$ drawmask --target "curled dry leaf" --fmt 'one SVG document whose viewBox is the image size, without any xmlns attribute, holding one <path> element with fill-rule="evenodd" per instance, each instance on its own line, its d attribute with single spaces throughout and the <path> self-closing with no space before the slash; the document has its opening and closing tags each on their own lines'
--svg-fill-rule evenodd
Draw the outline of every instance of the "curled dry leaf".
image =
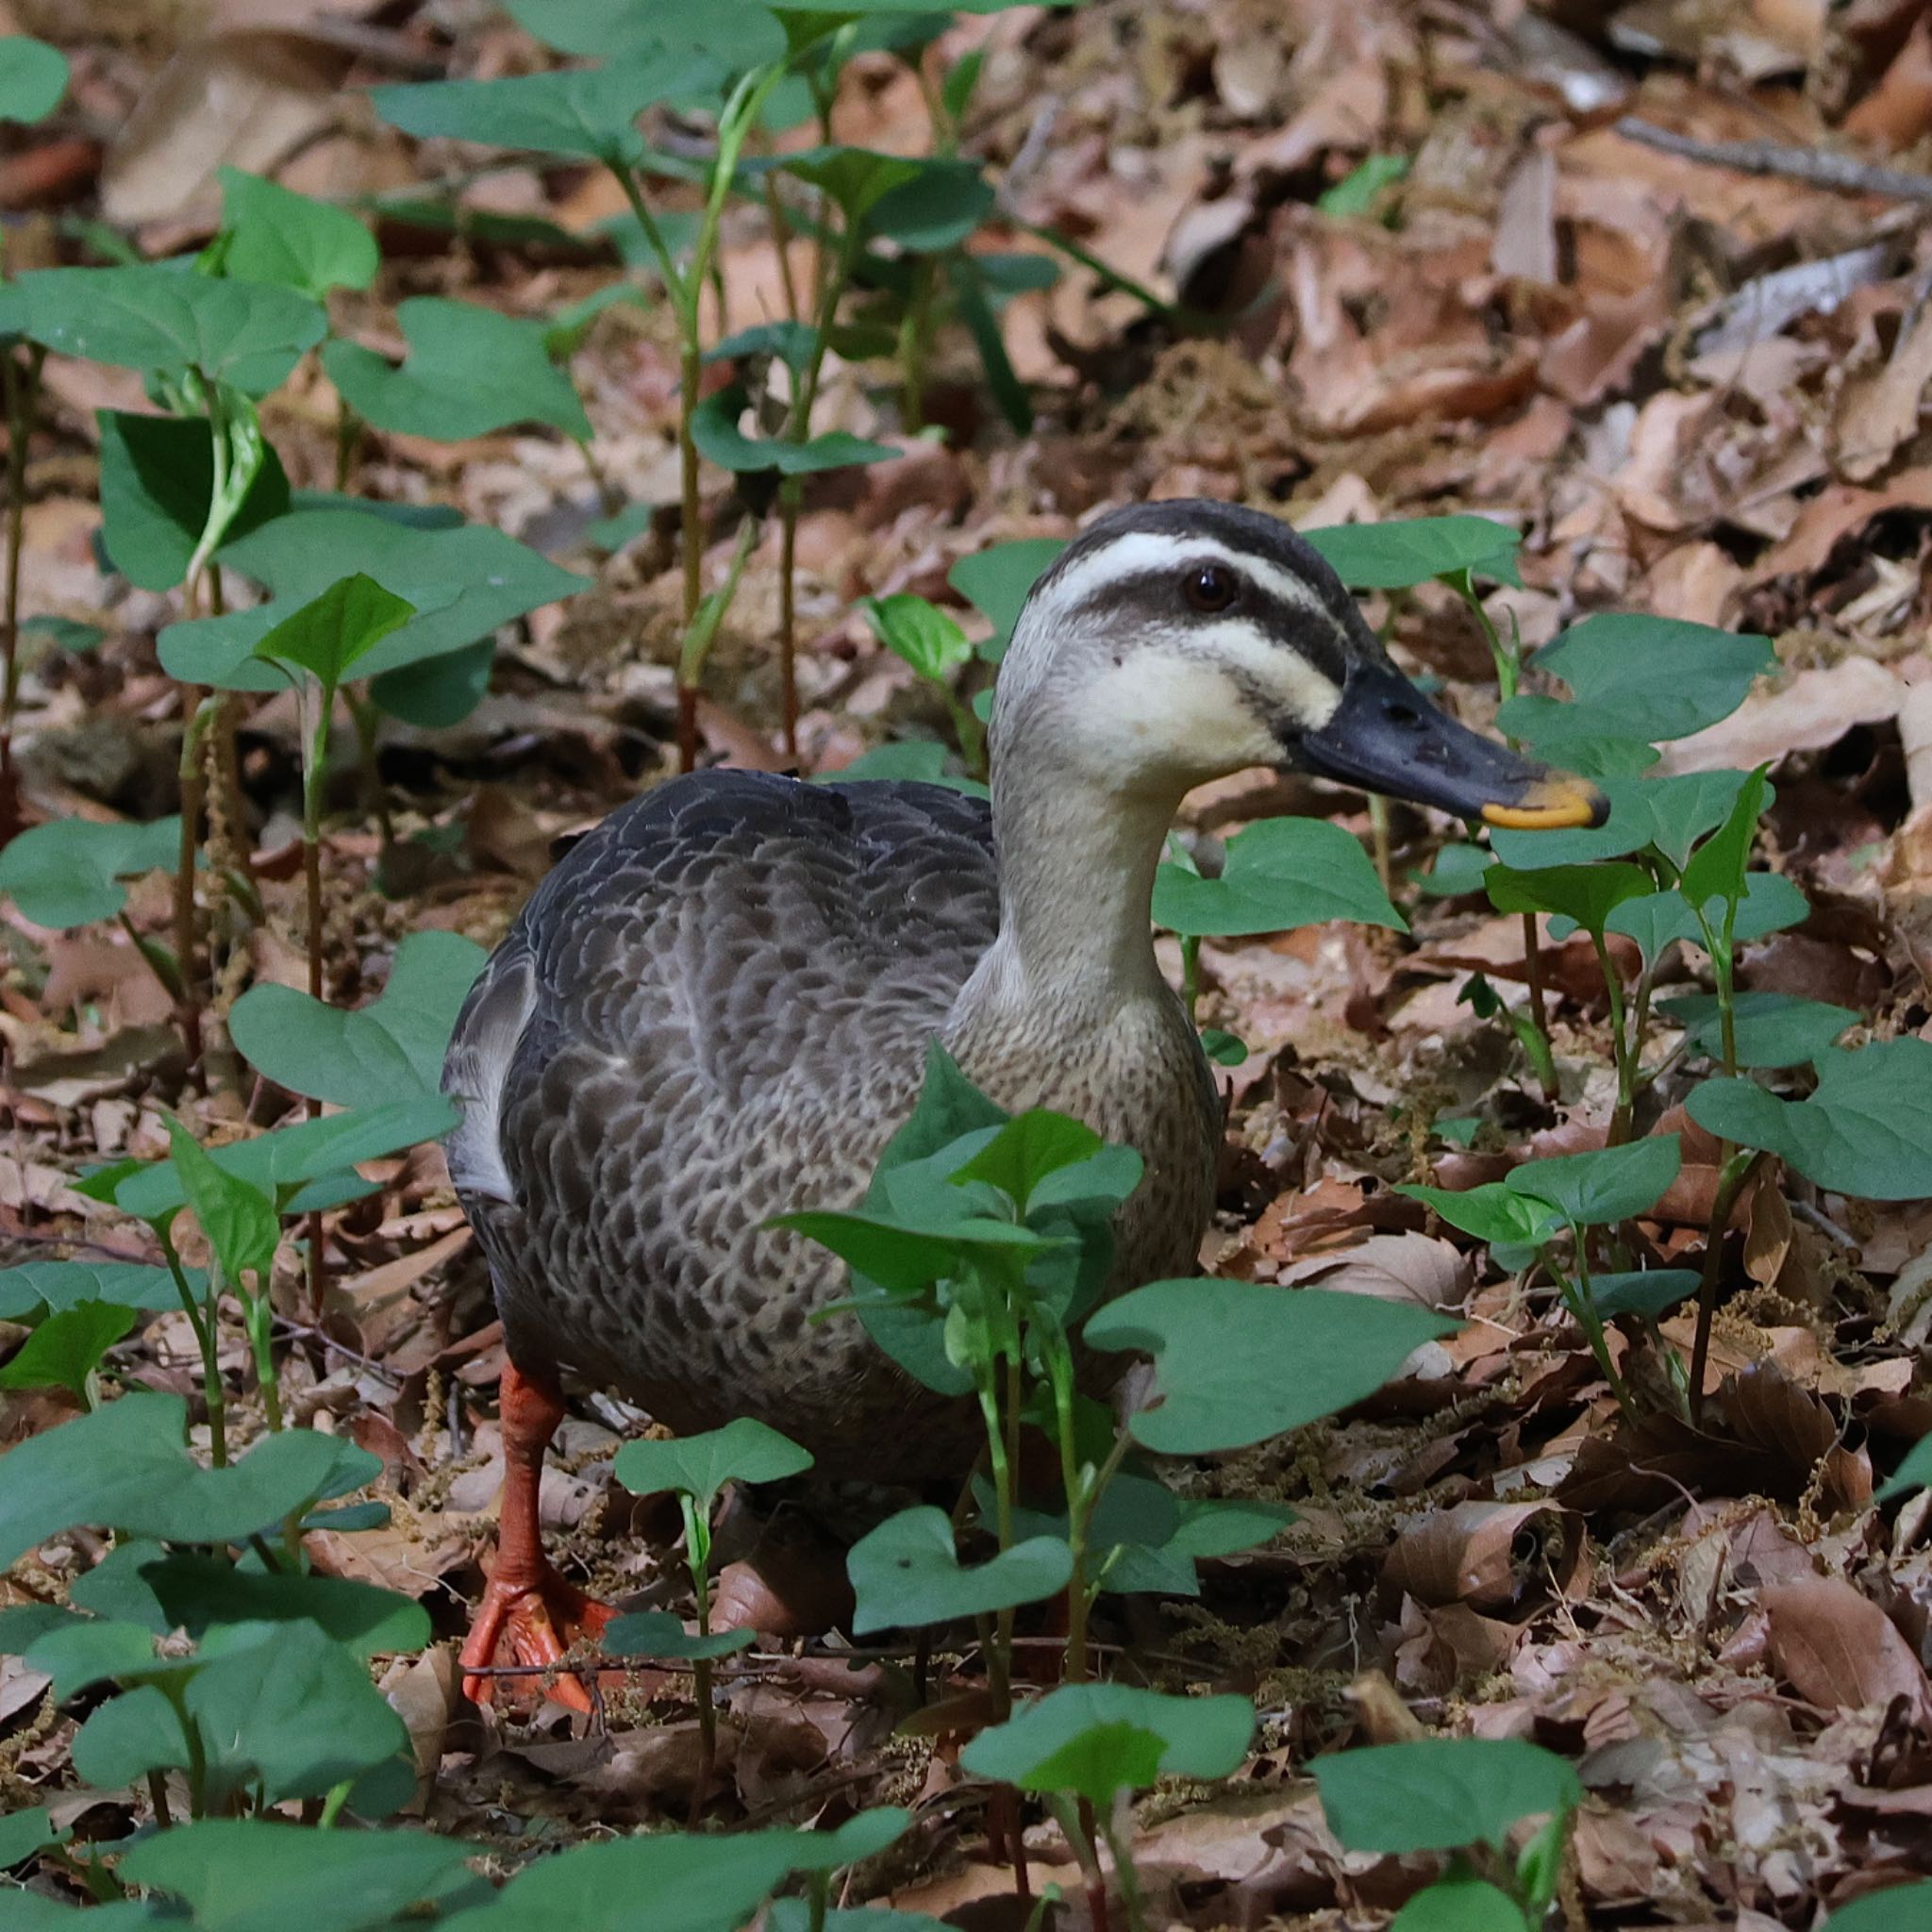
<svg viewBox="0 0 1932 1932">
<path fill-rule="evenodd" d="M 1382 1583 L 1431 1607 L 1463 1603 L 1480 1611 L 1498 1612 L 1513 1608 L 1546 1587 L 1552 1575 L 1559 1580 L 1574 1560 L 1580 1531 L 1563 1510 L 1544 1501 L 1518 1504 L 1468 1502 L 1425 1518 L 1402 1532 L 1382 1565 Z"/>
<path fill-rule="evenodd" d="M 1775 764 L 1790 753 L 1828 747 L 1854 728 L 1896 717 L 1906 690 L 1893 672 L 1867 658 L 1851 656 L 1828 667 L 1802 671 L 1779 691 L 1752 693 L 1735 712 L 1716 724 L 1665 747 L 1657 771 L 1664 774 L 1751 768 L 1767 760 Z"/>
<path fill-rule="evenodd" d="M 1318 1284 L 1325 1289 L 1391 1300 L 1407 1300 L 1439 1311 L 1459 1309 L 1467 1297 L 1470 1280 L 1467 1261 L 1451 1242 L 1416 1233 L 1373 1235 L 1346 1249 L 1307 1256 L 1283 1269 L 1278 1278 L 1283 1284 Z"/>
<path fill-rule="evenodd" d="M 1918 1724 L 1932 1722 L 1932 1685 L 1907 1641 L 1876 1605 L 1842 1578 L 1819 1577 L 1774 1586 L 1762 1591 L 1762 1602 L 1769 1618 L 1769 1649 L 1774 1667 L 1808 1702 L 1824 1710 L 1884 1708 L 1894 1697 L 1905 1696 Z"/>
</svg>

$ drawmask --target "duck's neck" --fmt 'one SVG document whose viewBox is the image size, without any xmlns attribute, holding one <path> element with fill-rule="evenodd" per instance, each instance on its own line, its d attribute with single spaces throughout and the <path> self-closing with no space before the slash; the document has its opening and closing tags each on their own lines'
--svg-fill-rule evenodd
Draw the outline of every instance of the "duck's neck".
<svg viewBox="0 0 1932 1932">
<path fill-rule="evenodd" d="M 1164 985 L 1153 950 L 1149 911 L 1154 877 L 1180 796 L 1161 789 L 1128 793 L 1086 781 L 1053 759 L 1050 748 L 1022 741 L 1005 743 L 991 779 L 993 827 L 999 869 L 1001 912 L 998 937 L 961 993 L 955 1016 L 981 1021 L 1026 1014 L 1070 1029 L 1103 1023 L 1126 1002 L 1162 995 Z"/>
</svg>

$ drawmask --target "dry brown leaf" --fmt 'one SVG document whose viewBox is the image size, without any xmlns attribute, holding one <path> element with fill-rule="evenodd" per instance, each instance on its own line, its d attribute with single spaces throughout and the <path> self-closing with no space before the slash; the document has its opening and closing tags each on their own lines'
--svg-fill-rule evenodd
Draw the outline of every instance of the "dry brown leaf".
<svg viewBox="0 0 1932 1932">
<path fill-rule="evenodd" d="M 1884 369 L 1875 378 L 1853 388 L 1839 423 L 1837 436 L 1838 468 L 1855 480 L 1867 481 L 1884 468 L 1897 449 L 1915 435 L 1927 389 L 1932 386 L 1932 305 L 1922 305 L 1909 328 L 1901 337 Z"/>
<path fill-rule="evenodd" d="M 1839 1577 L 1816 1577 L 1809 1580 L 1774 1586 L 1762 1591 L 1761 1602 L 1770 1621 L 1770 1652 L 1774 1668 L 1809 1702 L 1823 1710 L 1884 1708 L 1894 1697 L 1904 1696 L 1917 1723 L 1932 1722 L 1932 1688 L 1913 1650 L 1884 1612 L 1851 1584 Z"/>
<path fill-rule="evenodd" d="M 1895 718 L 1906 690 L 1894 673 L 1868 658 L 1849 655 L 1829 667 L 1801 671 L 1778 691 L 1752 693 L 1734 713 L 1707 729 L 1666 745 L 1657 772 L 1671 774 L 1750 767 L 1768 760 L 1774 764 L 1788 754 L 1828 747 L 1856 726 Z"/>
<path fill-rule="evenodd" d="M 1500 1611 L 1513 1607 L 1545 1586 L 1553 1569 L 1559 1576 L 1574 1552 L 1575 1534 L 1561 1509 L 1541 1500 L 1520 1504 L 1468 1502 L 1422 1519 L 1400 1533 L 1383 1564 L 1382 1582 L 1429 1607 L 1463 1603 L 1478 1610 Z"/>
<path fill-rule="evenodd" d="M 1468 1295 L 1469 1265 L 1453 1243 L 1418 1233 L 1374 1234 L 1348 1248 L 1307 1255 L 1283 1268 L 1277 1278 L 1284 1284 L 1318 1281 L 1324 1289 L 1416 1303 L 1435 1310 L 1460 1309 Z"/>
<path fill-rule="evenodd" d="M 183 47 L 148 89 L 110 143 L 101 173 L 102 212 L 116 225 L 208 217 L 217 208 L 216 170 L 225 163 L 256 174 L 272 174 L 280 160 L 332 124 L 340 110 L 334 96 L 355 58 L 342 48 L 297 32 L 237 30 L 210 36 Z"/>
</svg>

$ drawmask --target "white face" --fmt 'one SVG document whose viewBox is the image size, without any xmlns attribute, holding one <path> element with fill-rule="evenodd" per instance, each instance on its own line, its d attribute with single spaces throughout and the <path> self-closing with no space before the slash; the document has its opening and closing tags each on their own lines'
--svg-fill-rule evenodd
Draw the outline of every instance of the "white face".
<svg viewBox="0 0 1932 1932">
<path fill-rule="evenodd" d="M 1247 767 L 1281 762 L 1284 748 L 1276 727 L 1316 731 L 1330 721 L 1342 700 L 1336 671 L 1354 648 L 1335 615 L 1307 582 L 1275 564 L 1199 536 L 1137 530 L 1077 560 L 1036 592 L 1017 629 L 999 679 L 995 731 L 1022 710 L 1051 710 L 1055 746 L 1091 780 L 1117 791 L 1174 791 Z M 1289 627 L 1310 640 L 1307 655 L 1286 640 Z"/>
</svg>

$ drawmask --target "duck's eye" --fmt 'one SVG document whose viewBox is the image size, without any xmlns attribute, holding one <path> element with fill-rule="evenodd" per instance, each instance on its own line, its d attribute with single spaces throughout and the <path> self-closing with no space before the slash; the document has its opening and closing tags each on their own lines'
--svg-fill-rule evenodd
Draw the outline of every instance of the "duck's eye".
<svg viewBox="0 0 1932 1932">
<path fill-rule="evenodd" d="M 1235 600 L 1240 587 L 1235 574 L 1218 563 L 1205 563 L 1191 568 L 1183 577 L 1181 587 L 1184 599 L 1192 609 L 1205 613 L 1215 613 L 1226 610 Z"/>
</svg>

